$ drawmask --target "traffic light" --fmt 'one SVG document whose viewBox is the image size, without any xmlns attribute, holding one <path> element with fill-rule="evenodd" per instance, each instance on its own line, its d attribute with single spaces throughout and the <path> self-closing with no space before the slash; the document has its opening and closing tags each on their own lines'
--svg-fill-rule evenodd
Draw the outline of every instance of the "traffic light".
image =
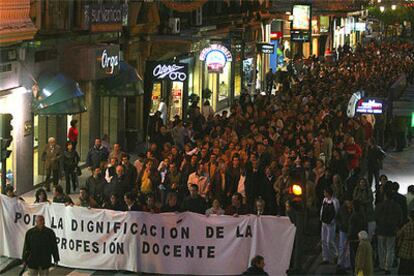
<svg viewBox="0 0 414 276">
<path fill-rule="evenodd" d="M 13 128 L 11 124 L 13 117 L 11 114 L 0 114 L 0 139 L 1 143 L 0 148 L 0 160 L 4 160 L 8 158 L 10 156 L 11 152 L 11 151 L 7 149 L 9 148 L 13 139 L 11 132 L 12 132 Z"/>
</svg>

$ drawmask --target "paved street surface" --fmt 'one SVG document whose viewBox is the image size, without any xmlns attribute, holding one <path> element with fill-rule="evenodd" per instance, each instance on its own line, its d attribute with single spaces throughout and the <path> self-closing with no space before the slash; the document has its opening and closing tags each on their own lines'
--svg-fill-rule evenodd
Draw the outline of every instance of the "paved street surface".
<svg viewBox="0 0 414 276">
<path fill-rule="evenodd" d="M 407 187 L 410 185 L 414 185 L 414 144 L 409 147 L 402 152 L 388 152 L 385 160 L 384 161 L 384 168 L 380 173 L 387 175 L 390 180 L 398 182 L 400 184 L 400 188 L 399 192 L 403 194 L 407 194 Z"/>
<path fill-rule="evenodd" d="M 387 152 L 387 156 L 384 162 L 383 169 L 380 173 L 387 175 L 390 180 L 398 182 L 400 185 L 400 193 L 405 194 L 407 193 L 407 187 L 410 185 L 414 185 L 414 145 L 412 145 L 408 148 L 407 148 L 402 152 Z M 320 254 L 315 259 L 314 263 L 311 266 L 308 271 L 308 274 L 315 275 L 332 275 L 336 274 L 336 265 L 331 264 L 329 265 L 320 265 L 322 258 Z M 392 274 L 396 275 L 397 271 L 397 268 L 393 268 Z M 383 273 L 379 271 L 374 271 L 376 275 L 382 275 Z M 352 275 L 349 270 L 347 275 Z M 317 245 L 320 247 L 320 244 Z"/>
</svg>

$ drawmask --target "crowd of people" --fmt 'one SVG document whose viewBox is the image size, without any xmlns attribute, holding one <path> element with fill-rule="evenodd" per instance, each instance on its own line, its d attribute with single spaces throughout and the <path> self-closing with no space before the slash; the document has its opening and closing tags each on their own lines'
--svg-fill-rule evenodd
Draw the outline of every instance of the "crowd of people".
<svg viewBox="0 0 414 276">
<path fill-rule="evenodd" d="M 158 111 L 149 122 L 149 148 L 133 164 L 117 143 L 111 149 L 98 138 L 88 154 L 86 163 L 92 173 L 85 183 L 77 183 L 79 156 L 76 152 L 76 122 L 73 122 L 69 141 L 63 151 L 51 137 L 43 155 L 47 166 L 47 191 L 52 178 L 54 190 L 53 201 L 93 208 L 103 208 L 122 211 L 173 212 L 189 211 L 209 215 L 289 215 L 292 205 L 291 185 L 298 184 L 303 188 L 302 200 L 305 211 L 320 210 L 322 251 L 323 263 L 337 263 L 340 269 L 364 270 L 360 258 L 368 254 L 358 253 L 358 244 L 368 253 L 370 244 L 375 245 L 373 254 L 383 272 L 390 273 L 396 248 L 399 254 L 401 272 L 414 273 L 409 264 L 413 259 L 413 221 L 408 222 L 414 206 L 412 186 L 407 200 L 399 191 L 399 185 L 380 173 L 385 154 L 379 145 L 398 146 L 392 133 L 384 140 L 388 122 L 392 120 L 380 116 L 364 115 L 349 119 L 345 114 L 349 99 L 355 91 L 364 90 L 366 96 L 387 98 L 390 87 L 403 72 L 412 77 L 414 73 L 414 44 L 397 43 L 373 43 L 342 53 L 339 59 L 332 62 L 314 58 L 307 61 L 299 60 L 293 61 L 287 75 L 288 81 L 282 81 L 276 95 L 251 95 L 244 91 L 237 102 L 227 111 L 217 114 L 195 104 L 191 106 L 184 121 L 179 118 L 165 124 Z M 58 184 L 59 162 L 63 163 L 66 180 L 66 191 Z M 38 189 L 35 202 L 48 202 L 46 190 Z M 80 184 L 80 197 L 75 203 L 69 195 L 72 182 L 73 191 Z M 337 249 L 336 232 L 339 232 L 339 253 Z"/>
</svg>

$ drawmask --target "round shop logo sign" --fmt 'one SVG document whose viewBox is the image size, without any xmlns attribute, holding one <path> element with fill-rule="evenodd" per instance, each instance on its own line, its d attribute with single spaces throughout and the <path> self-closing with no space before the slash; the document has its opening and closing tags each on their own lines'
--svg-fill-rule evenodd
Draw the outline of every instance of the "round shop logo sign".
<svg viewBox="0 0 414 276">
<path fill-rule="evenodd" d="M 199 59 L 206 62 L 209 71 L 212 72 L 221 72 L 225 66 L 227 62 L 231 62 L 232 60 L 232 55 L 230 51 L 225 47 L 223 45 L 217 44 L 212 44 L 210 47 L 203 49 L 200 55 Z"/>
</svg>

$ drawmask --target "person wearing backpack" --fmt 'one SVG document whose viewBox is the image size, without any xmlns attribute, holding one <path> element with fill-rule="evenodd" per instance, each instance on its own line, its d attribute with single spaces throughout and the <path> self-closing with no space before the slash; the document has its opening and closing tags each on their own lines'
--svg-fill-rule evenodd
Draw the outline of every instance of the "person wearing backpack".
<svg viewBox="0 0 414 276">
<path fill-rule="evenodd" d="M 322 264 L 334 263 L 334 259 L 338 256 L 335 240 L 336 221 L 335 218 L 339 210 L 340 206 L 338 199 L 333 196 L 333 191 L 331 187 L 326 187 L 324 191 L 324 197 L 320 213 L 320 219 L 322 223 L 321 233 L 322 253 L 322 257 L 323 259 Z"/>
</svg>

